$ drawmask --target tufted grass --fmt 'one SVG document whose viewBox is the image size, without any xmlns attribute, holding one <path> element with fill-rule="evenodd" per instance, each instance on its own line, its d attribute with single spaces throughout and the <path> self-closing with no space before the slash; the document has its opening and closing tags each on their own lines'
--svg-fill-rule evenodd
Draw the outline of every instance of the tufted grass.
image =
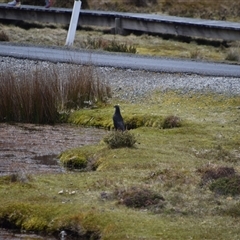
<svg viewBox="0 0 240 240">
<path fill-rule="evenodd" d="M 37 231 L 41 233 L 57 235 L 61 230 L 65 230 L 69 235 L 88 236 L 104 239 L 197 239 L 238 239 L 240 232 L 238 225 L 239 211 L 239 195 L 219 195 L 210 189 L 211 183 L 203 185 L 204 169 L 233 169 L 237 177 L 240 173 L 239 162 L 239 134 L 240 129 L 239 114 L 240 96 L 230 97 L 219 94 L 182 94 L 178 92 L 155 92 L 150 99 L 141 104 L 121 104 L 123 118 L 132 114 L 137 118 L 138 114 L 162 119 L 166 116 L 177 115 L 182 119 L 182 126 L 178 128 L 164 129 L 157 126 L 141 126 L 130 131 L 136 136 L 137 143 L 134 148 L 111 149 L 102 141 L 95 145 L 80 148 L 72 149 L 62 153 L 61 157 L 89 155 L 95 167 L 86 171 L 67 171 L 61 174 L 33 175 L 27 182 L 13 181 L 8 177 L 0 177 L 0 222 L 2 226 L 10 226 L 29 231 Z M 100 109 L 88 110 L 92 116 L 98 116 L 98 124 L 104 127 L 107 118 L 113 114 L 113 107 L 108 106 Z M 71 120 L 78 119 L 77 113 L 73 113 Z M 223 157 L 218 159 L 219 154 L 225 156 L 227 151 L 229 158 Z M 159 195 L 164 200 L 158 204 Z M 134 204 L 130 207 L 126 206 L 125 202 Z M 229 161 L 230 156 L 234 156 L 234 161 Z"/>
<path fill-rule="evenodd" d="M 10 68 L 13 66 L 5 66 L 0 74 L 0 96 L 0 122 L 8 122 L 13 121 L 18 122 L 37 123 L 44 124 L 42 123 L 52 124 L 64 120 L 70 110 L 82 108 L 89 105 L 85 102 L 89 102 L 93 105 L 104 103 L 111 94 L 110 89 L 107 83 L 97 77 L 92 67 L 90 66 L 83 66 L 80 68 L 73 65 L 66 65 L 63 70 L 53 64 L 45 68 L 40 64 L 36 64 L 36 66 L 32 68 L 28 68 L 17 72 Z M 60 71 L 64 71 L 64 77 L 62 72 Z"/>
</svg>

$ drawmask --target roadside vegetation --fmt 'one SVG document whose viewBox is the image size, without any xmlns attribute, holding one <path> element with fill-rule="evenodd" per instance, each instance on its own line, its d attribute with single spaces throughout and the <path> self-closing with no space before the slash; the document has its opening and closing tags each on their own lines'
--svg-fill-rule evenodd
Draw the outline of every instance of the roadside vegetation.
<svg viewBox="0 0 240 240">
<path fill-rule="evenodd" d="M 239 63 L 240 45 L 240 41 L 225 42 L 191 38 L 181 38 L 173 36 L 155 36 L 143 34 L 139 35 L 132 34 L 125 36 L 115 35 L 111 33 L 111 29 L 82 26 L 77 32 L 75 37 L 74 48 L 79 49 L 94 49 L 115 52 L 121 52 L 154 56 L 184 58 L 211 61 Z M 147 0 L 115 1 L 111 0 L 103 1 L 87 0 L 83 1 L 83 9 L 138 12 L 157 13 L 177 16 L 199 18 L 216 20 L 239 21 L 240 6 L 235 0 L 230 0 L 227 4 L 223 1 L 207 1 L 205 0 L 200 2 L 195 0 L 189 1 L 180 1 L 166 0 L 162 1 L 154 0 Z M 37 24 L 9 22 L 9 24 L 1 23 L 0 41 L 38 45 L 59 46 L 64 46 L 67 34 L 67 26 L 61 26 L 49 24 L 43 25 Z M 55 7 L 67 7 L 71 8 L 73 3 L 65 0 L 60 0 L 55 3 Z M 29 1 L 24 2 L 24 4 L 31 4 L 39 5 L 39 1 Z"/>
</svg>

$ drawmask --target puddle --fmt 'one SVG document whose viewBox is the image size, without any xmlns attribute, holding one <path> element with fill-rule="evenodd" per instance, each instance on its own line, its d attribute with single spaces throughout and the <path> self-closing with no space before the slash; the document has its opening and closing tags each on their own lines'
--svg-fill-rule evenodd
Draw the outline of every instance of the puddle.
<svg viewBox="0 0 240 240">
<path fill-rule="evenodd" d="M 64 124 L 51 126 L 49 125 L 21 124 L 10 124 L 0 123 L 0 176 L 18 172 L 27 172 L 28 174 L 59 173 L 65 171 L 60 165 L 57 156 L 63 151 L 71 148 L 98 143 L 107 132 L 106 130 L 93 128 L 85 128 Z M 0 240 L 37 240 L 44 239 L 53 240 L 58 238 L 47 237 L 43 237 L 33 234 L 28 234 L 16 233 L 2 229 L 0 229 Z M 66 237 L 64 239 L 71 239 Z"/>
<path fill-rule="evenodd" d="M 43 239 L 51 240 L 55 240 L 58 238 L 53 238 L 48 236 L 46 239 L 46 237 L 42 237 L 35 234 L 31 234 L 17 233 L 11 232 L 4 229 L 1 229 L 0 227 L 0 239 L 3 240 L 45 240 Z M 59 239 L 61 239 L 60 237 Z"/>
<path fill-rule="evenodd" d="M 44 155 L 42 156 L 36 156 L 32 159 L 36 160 L 36 164 L 47 165 L 49 166 L 54 165 L 58 165 L 58 162 L 57 155 Z"/>
<path fill-rule="evenodd" d="M 29 174 L 42 173 L 54 173 L 63 172 L 64 170 L 60 165 L 57 156 L 63 151 L 71 148 L 98 143 L 106 133 L 106 130 L 93 128 L 85 128 L 66 124 L 54 125 L 55 126 L 47 125 L 23 124 L 10 124 L 0 123 L 0 176 L 5 175 L 19 171 L 23 171 Z"/>
<path fill-rule="evenodd" d="M 81 239 L 83 240 L 88 238 L 81 237 L 81 238 L 73 236 L 72 236 L 64 231 L 60 232 L 58 236 L 43 236 L 32 233 L 21 233 L 18 231 L 13 231 L 0 228 L 0 240 L 74 240 Z"/>
</svg>

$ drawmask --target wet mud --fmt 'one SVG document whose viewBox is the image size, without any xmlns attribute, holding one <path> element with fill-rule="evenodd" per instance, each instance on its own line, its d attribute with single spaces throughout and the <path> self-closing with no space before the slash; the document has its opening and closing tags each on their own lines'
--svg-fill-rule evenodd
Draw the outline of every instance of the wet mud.
<svg viewBox="0 0 240 240">
<path fill-rule="evenodd" d="M 2 123 L 0 126 L 0 176 L 23 171 L 29 174 L 42 173 L 55 173 L 65 171 L 60 165 L 57 156 L 63 151 L 69 149 L 86 145 L 98 143 L 106 133 L 106 131 L 102 129 L 80 127 L 64 124 L 51 126 L 51 125 L 20 124 L 8 124 Z"/>
<path fill-rule="evenodd" d="M 35 234 L 31 234 L 19 233 L 11 231 L 5 230 L 7 229 L 1 229 L 0 227 L 0 239 L 3 240 L 55 240 L 59 239 L 62 240 L 60 237 L 58 238 L 51 237 L 47 236 L 48 237 L 42 236 L 40 236 Z M 68 240 L 69 239 L 62 239 L 64 240 Z"/>
</svg>

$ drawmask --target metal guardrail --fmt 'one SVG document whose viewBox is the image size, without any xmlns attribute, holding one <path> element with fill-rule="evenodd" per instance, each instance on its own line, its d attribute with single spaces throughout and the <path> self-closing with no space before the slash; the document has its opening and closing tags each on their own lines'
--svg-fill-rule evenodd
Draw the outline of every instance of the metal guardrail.
<svg viewBox="0 0 240 240">
<path fill-rule="evenodd" d="M 154 34 L 181 36 L 202 38 L 206 39 L 230 41 L 235 40 L 240 40 L 240 23 L 234 22 L 218 21 L 197 19 L 185 18 L 152 14 L 128 13 L 98 11 L 82 10 L 80 16 L 78 24 L 80 26 L 99 26 L 112 28 L 116 34 L 125 34 L 136 31 L 139 32 Z M 19 8 L 10 7 L 6 4 L 0 4 L 0 19 L 16 20 L 44 22 L 63 24 L 69 24 L 71 17 L 72 9 L 60 8 L 51 8 L 47 9 L 42 7 L 23 5 Z"/>
</svg>

